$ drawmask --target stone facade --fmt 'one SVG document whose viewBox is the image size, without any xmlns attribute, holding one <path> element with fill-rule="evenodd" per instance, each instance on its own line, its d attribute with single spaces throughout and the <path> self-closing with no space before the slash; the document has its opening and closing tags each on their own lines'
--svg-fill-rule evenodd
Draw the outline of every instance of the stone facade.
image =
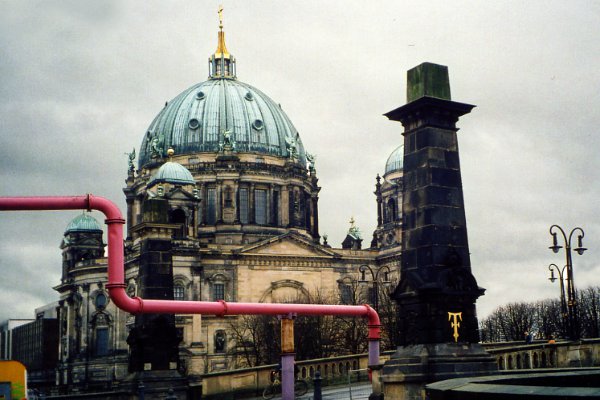
<svg viewBox="0 0 600 400">
<path fill-rule="evenodd" d="M 135 168 L 132 154 L 124 188 L 127 205 L 127 230 L 125 244 L 125 277 L 129 296 L 191 301 L 264 302 L 285 302 L 295 299 L 309 299 L 316 292 L 326 298 L 341 302 L 345 288 L 362 283 L 365 293 L 370 286 L 358 269 L 366 265 L 375 273 L 384 267 L 386 281 L 398 280 L 400 231 L 401 170 L 387 175 L 381 194 L 389 206 L 377 229 L 394 238 L 362 250 L 360 231 L 352 224 L 348 233 L 352 243 L 333 249 L 319 234 L 318 203 L 319 185 L 313 157 L 304 150 L 299 136 L 279 107 L 262 93 L 218 71 L 235 71 L 235 58 L 223 55 L 215 58 L 210 80 L 193 87 L 166 105 L 149 128 L 143 140 L 139 166 Z M 106 260 L 103 256 L 102 232 L 88 219 L 79 231 L 66 231 L 62 246 L 64 258 L 62 282 L 55 288 L 60 294 L 59 318 L 60 352 L 57 380 L 60 390 L 65 393 L 92 390 L 122 390 L 134 392 L 152 376 L 154 392 L 160 392 L 159 381 L 166 372 L 185 378 L 190 389 L 201 386 L 202 375 L 246 366 L 235 355 L 235 344 L 229 332 L 235 316 L 193 315 L 158 316 L 154 315 L 134 316 L 117 309 L 111 302 L 106 289 Z M 195 110 L 205 106 L 203 114 L 185 121 L 173 117 L 185 107 Z M 265 107 L 261 121 L 252 115 L 256 107 Z M 246 107 L 244 121 L 238 120 L 242 107 Z M 224 35 L 221 31 L 219 48 L 224 48 Z M 227 104 L 236 104 L 237 109 L 227 109 Z M 227 92 L 226 99 L 213 100 Z M 180 130 L 189 135 L 181 139 Z"/>
</svg>

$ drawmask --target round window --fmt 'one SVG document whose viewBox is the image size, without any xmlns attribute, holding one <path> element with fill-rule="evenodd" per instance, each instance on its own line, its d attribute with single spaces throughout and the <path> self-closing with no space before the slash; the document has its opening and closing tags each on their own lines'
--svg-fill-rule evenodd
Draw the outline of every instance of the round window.
<svg viewBox="0 0 600 400">
<path fill-rule="evenodd" d="M 245 96 L 245 99 L 249 101 L 252 101 L 253 100 L 253 96 L 251 92 L 247 92 Z"/>
<path fill-rule="evenodd" d="M 262 121 L 258 119 L 252 123 L 253 128 L 257 130 L 261 130 L 262 129 L 264 125 Z"/>
<path fill-rule="evenodd" d="M 190 129 L 194 129 L 194 130 L 199 128 L 200 124 L 198 120 L 196 118 L 192 118 L 191 120 L 190 118 L 188 125 Z"/>
<path fill-rule="evenodd" d="M 201 91 L 200 91 L 196 94 L 196 98 L 199 100 L 203 100 L 205 97 L 205 93 Z"/>
</svg>

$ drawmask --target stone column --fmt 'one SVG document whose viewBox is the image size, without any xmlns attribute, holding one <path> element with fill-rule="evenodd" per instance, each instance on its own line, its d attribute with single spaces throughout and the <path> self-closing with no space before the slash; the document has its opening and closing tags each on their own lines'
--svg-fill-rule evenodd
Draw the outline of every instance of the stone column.
<svg viewBox="0 0 600 400">
<path fill-rule="evenodd" d="M 203 183 L 199 184 L 199 190 L 201 198 L 200 207 L 200 216 L 201 224 L 204 225 L 206 224 L 207 210 L 207 189 L 206 184 Z"/>
<path fill-rule="evenodd" d="M 239 181 L 235 181 L 234 186 L 234 200 L 235 206 L 234 204 L 235 209 L 235 213 L 234 224 L 239 224 L 240 222 L 240 206 L 239 208 L 240 202 L 240 186 L 238 182 Z"/>
<path fill-rule="evenodd" d="M 290 225 L 289 208 L 289 185 L 282 185 L 280 192 L 280 201 L 281 223 L 281 227 L 287 227 Z"/>
<path fill-rule="evenodd" d="M 250 213 L 248 220 L 250 224 L 255 224 L 255 198 L 254 196 L 255 186 L 254 182 L 249 185 L 249 192 L 248 196 L 249 200 L 249 215 Z"/>
<path fill-rule="evenodd" d="M 216 215 L 217 213 L 216 218 L 217 224 L 222 223 L 223 223 L 223 210 L 224 206 L 223 191 L 223 184 L 222 182 L 217 180 L 216 185 Z"/>
<path fill-rule="evenodd" d="M 268 203 L 269 215 L 268 224 L 272 226 L 276 225 L 274 208 L 276 206 L 274 202 L 274 184 L 270 184 L 269 187 L 269 199 Z"/>
<path fill-rule="evenodd" d="M 385 397 L 400 399 L 423 399 L 425 383 L 457 377 L 489 373 L 497 368 L 496 363 L 480 346 L 475 306 L 475 300 L 485 292 L 480 288 L 471 272 L 458 149 L 456 123 L 460 116 L 469 113 L 474 106 L 451 101 L 447 67 L 429 63 L 424 63 L 408 71 L 407 104 L 386 114 L 389 119 L 400 122 L 404 125 L 403 225 L 401 279 L 392 296 L 398 304 L 399 344 L 398 350 L 384 366 Z"/>
<path fill-rule="evenodd" d="M 134 197 L 132 193 L 126 192 L 127 215 L 127 235 L 126 239 L 131 241 L 131 234 L 132 228 L 135 222 L 134 221 Z"/>
<path fill-rule="evenodd" d="M 319 231 L 318 206 L 318 196 L 315 192 L 311 196 L 311 201 L 312 205 L 311 209 L 312 213 L 312 235 L 316 242 L 319 242 L 320 238 Z"/>
<path fill-rule="evenodd" d="M 379 175 L 377 175 L 376 180 L 376 190 L 375 192 L 377 204 L 377 226 L 381 226 L 383 222 L 382 215 L 382 200 L 381 189 L 381 185 L 380 181 L 381 179 Z"/>
</svg>

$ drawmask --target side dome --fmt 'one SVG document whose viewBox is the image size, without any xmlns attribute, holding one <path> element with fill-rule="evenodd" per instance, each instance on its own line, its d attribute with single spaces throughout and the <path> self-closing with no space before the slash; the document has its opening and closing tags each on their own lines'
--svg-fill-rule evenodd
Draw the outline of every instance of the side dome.
<svg viewBox="0 0 600 400">
<path fill-rule="evenodd" d="M 175 162 L 170 161 L 163 164 L 158 170 L 155 175 L 151 178 L 149 183 L 150 185 L 160 183 L 169 183 L 177 185 L 194 185 L 195 181 L 190 171 L 180 164 Z"/>
<path fill-rule="evenodd" d="M 306 168 L 306 156 L 304 148 L 297 131 L 283 110 L 269 97 L 257 89 L 234 78 L 214 78 L 188 88 L 168 103 L 149 126 L 140 148 L 139 167 L 141 168 L 152 161 L 152 153 L 164 158 L 167 148 L 172 147 L 179 155 L 206 152 L 218 152 L 222 146 L 224 133 L 229 132 L 235 151 L 271 155 L 282 157 L 290 157 L 290 149 L 302 166 Z"/>
<path fill-rule="evenodd" d="M 74 218 L 68 225 L 65 231 L 65 235 L 69 233 L 76 232 L 97 232 L 102 233 L 102 230 L 97 220 L 87 213 L 84 213 Z"/>
<path fill-rule="evenodd" d="M 403 151 L 404 146 L 403 144 L 399 146 L 391 153 L 386 162 L 385 171 L 385 175 L 394 172 L 403 170 L 403 156 L 404 152 Z"/>
</svg>

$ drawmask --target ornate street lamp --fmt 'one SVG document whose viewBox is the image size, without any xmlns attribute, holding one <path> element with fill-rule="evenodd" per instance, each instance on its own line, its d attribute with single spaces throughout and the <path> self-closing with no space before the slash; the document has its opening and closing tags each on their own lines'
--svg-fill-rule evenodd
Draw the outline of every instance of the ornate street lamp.
<svg viewBox="0 0 600 400">
<path fill-rule="evenodd" d="M 379 313 L 379 283 L 385 284 L 389 284 L 391 282 L 389 279 L 390 270 L 388 266 L 383 266 L 378 269 L 374 272 L 372 268 L 368 265 L 361 265 L 359 268 L 359 272 L 361 272 L 361 278 L 358 283 L 371 283 L 373 287 L 374 299 L 374 309 Z M 371 275 L 371 281 L 366 281 L 366 273 L 367 269 Z M 383 277 L 379 277 L 382 272 L 383 270 Z M 383 280 L 380 279 L 383 278 Z"/>
<path fill-rule="evenodd" d="M 561 315 L 563 324 L 562 329 L 563 329 L 562 333 L 564 338 L 569 332 L 568 329 L 568 314 L 566 300 L 565 296 L 564 277 L 564 272 L 566 268 L 566 265 L 561 268 L 556 265 L 557 264 L 551 263 L 548 268 L 551 273 L 549 279 L 553 284 L 557 279 L 554 274 L 555 270 L 559 276 L 560 289 Z"/>
<path fill-rule="evenodd" d="M 577 239 L 577 247 L 572 249 L 581 256 L 587 249 L 582 246 L 582 240 L 585 234 L 583 230 L 579 227 L 575 228 L 567 235 L 563 229 L 557 225 L 552 225 L 549 231 L 553 238 L 553 245 L 549 247 L 554 253 L 558 253 L 563 246 L 558 246 L 558 231 L 562 234 L 566 256 L 566 264 L 559 274 L 562 283 L 562 272 L 566 267 L 567 293 L 568 327 L 569 337 L 572 341 L 579 339 L 580 332 L 579 327 L 577 309 L 577 301 L 575 288 L 574 284 L 572 259 L 571 250 L 572 248 L 571 243 L 574 233 L 578 232 Z M 557 266 L 556 270 L 559 270 Z"/>
</svg>

